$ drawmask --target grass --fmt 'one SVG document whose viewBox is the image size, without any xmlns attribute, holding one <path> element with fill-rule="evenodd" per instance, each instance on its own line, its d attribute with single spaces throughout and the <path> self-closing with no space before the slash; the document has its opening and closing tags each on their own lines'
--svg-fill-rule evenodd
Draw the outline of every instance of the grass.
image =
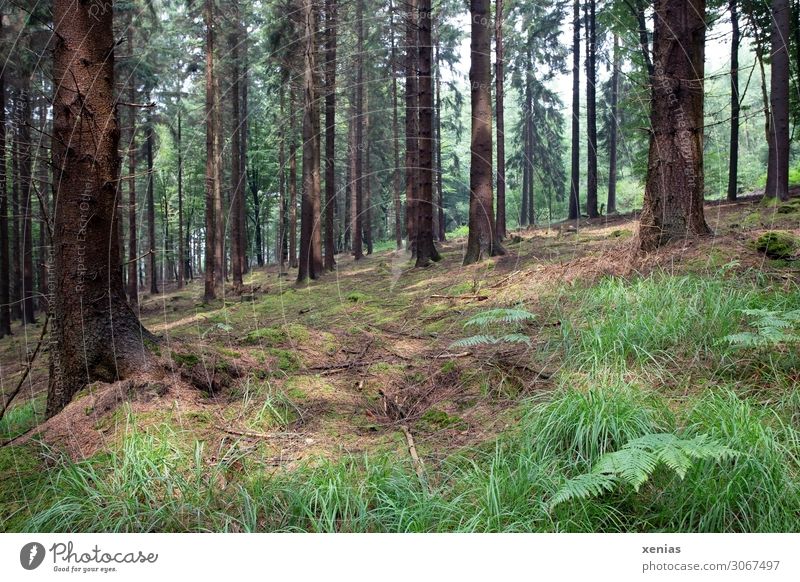
<svg viewBox="0 0 800 582">
<path fill-rule="evenodd" d="M 425 474 L 421 481 L 411 464 L 400 433 L 395 450 L 327 459 L 309 457 L 293 470 L 275 470 L 268 447 L 231 439 L 214 448 L 196 434 L 167 422 L 143 428 L 129 411 L 121 440 L 107 452 L 76 462 L 32 444 L 0 449 L 0 525 L 10 531 L 128 532 L 155 531 L 466 532 L 641 532 L 787 532 L 800 530 L 800 402 L 795 386 L 797 359 L 733 348 L 722 338 L 748 328 L 744 309 L 783 311 L 800 308 L 800 294 L 796 288 L 778 287 L 751 273 L 730 274 L 724 270 L 712 276 L 659 274 L 634 280 L 606 279 L 591 287 L 569 288 L 545 300 L 563 323 L 544 348 L 559 365 L 553 377 L 554 388 L 517 402 L 514 422 L 497 438 L 445 456 L 424 454 Z M 688 439 L 704 435 L 740 453 L 732 459 L 694 462 L 682 480 L 675 472 L 658 469 L 638 491 L 620 486 L 592 499 L 574 499 L 551 508 L 551 502 L 564 483 L 588 471 L 599 458 L 642 436 L 665 433 Z M 296 403 L 306 398 L 293 376 L 300 362 L 294 352 L 272 346 L 312 338 L 303 327 L 265 327 L 256 340 L 290 378 L 284 383 L 247 380 L 234 406 L 242 425 L 259 431 L 288 425 L 303 415 Z M 35 407 L 12 410 L 0 428 L 12 434 L 34 422 Z M 432 408 L 422 421 L 439 427 L 460 425 L 461 419 Z M 436 366 L 454 373 L 457 365 L 440 361 Z"/>
</svg>

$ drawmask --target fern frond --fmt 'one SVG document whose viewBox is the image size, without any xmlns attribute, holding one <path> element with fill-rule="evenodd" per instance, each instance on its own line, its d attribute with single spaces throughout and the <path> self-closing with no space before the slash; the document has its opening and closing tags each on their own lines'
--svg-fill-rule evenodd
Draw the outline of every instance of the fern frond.
<svg viewBox="0 0 800 582">
<path fill-rule="evenodd" d="M 498 338 L 488 335 L 476 335 L 456 341 L 450 344 L 450 348 L 474 347 L 482 345 L 490 345 L 498 343 Z"/>
<path fill-rule="evenodd" d="M 531 341 L 529 337 L 522 334 L 508 334 L 497 338 L 498 343 L 523 343 L 532 346 Z"/>
<path fill-rule="evenodd" d="M 586 499 L 599 496 L 614 489 L 617 484 L 617 479 L 611 475 L 596 473 L 582 474 L 565 482 L 550 501 L 550 509 L 565 502 L 577 499 Z"/>
<path fill-rule="evenodd" d="M 534 319 L 535 315 L 525 310 L 519 309 L 508 309 L 503 308 L 499 309 L 494 309 L 479 313 L 472 317 L 465 323 L 465 327 L 470 326 L 477 326 L 484 327 L 494 324 L 505 324 L 518 323 L 529 320 Z"/>
</svg>

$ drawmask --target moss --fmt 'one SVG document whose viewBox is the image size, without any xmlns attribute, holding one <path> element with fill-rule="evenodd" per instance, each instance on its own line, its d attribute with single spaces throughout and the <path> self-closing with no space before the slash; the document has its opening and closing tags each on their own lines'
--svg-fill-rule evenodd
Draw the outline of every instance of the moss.
<svg viewBox="0 0 800 582">
<path fill-rule="evenodd" d="M 628 238 L 633 236 L 633 231 L 626 229 L 617 229 L 612 231 L 610 236 L 613 238 Z"/>
<path fill-rule="evenodd" d="M 288 338 L 295 342 L 307 342 L 310 338 L 310 334 L 307 328 L 300 324 L 293 323 L 285 326 L 284 329 Z"/>
<path fill-rule="evenodd" d="M 453 360 L 448 360 L 442 365 L 440 369 L 443 374 L 451 373 L 451 372 L 455 371 L 457 367 L 457 363 Z"/>
<path fill-rule="evenodd" d="M 300 369 L 301 364 L 301 360 L 294 352 L 281 349 L 271 349 L 267 351 L 271 356 L 275 358 L 277 362 L 278 369 L 284 372 L 294 372 Z"/>
<path fill-rule="evenodd" d="M 220 354 L 231 358 L 239 358 L 241 357 L 241 353 L 234 350 L 232 350 L 225 348 L 219 348 L 218 350 Z"/>
<path fill-rule="evenodd" d="M 148 339 L 144 339 L 144 346 L 152 353 L 157 356 L 161 357 L 161 352 L 158 343 Z"/>
<path fill-rule="evenodd" d="M 258 345 L 262 344 L 275 345 L 285 342 L 287 339 L 287 335 L 285 331 L 278 327 L 270 327 L 268 328 L 260 328 L 248 333 L 244 340 L 245 344 Z"/>
<path fill-rule="evenodd" d="M 193 367 L 199 363 L 200 361 L 199 357 L 193 354 L 181 354 L 173 351 L 171 355 L 173 360 L 177 364 L 183 366 L 189 367 Z"/>
<path fill-rule="evenodd" d="M 452 416 L 443 411 L 436 409 L 430 409 L 422 416 L 420 420 L 433 430 L 438 430 L 452 428 L 460 429 L 462 430 L 467 428 L 467 423 L 461 418 L 457 416 Z"/>
<path fill-rule="evenodd" d="M 765 233 L 753 242 L 756 250 L 763 253 L 768 257 L 774 259 L 789 259 L 793 257 L 800 245 L 800 241 L 794 236 L 788 233 L 780 231 L 770 231 Z"/>
<path fill-rule="evenodd" d="M 351 292 L 347 294 L 346 299 L 351 302 L 356 303 L 362 302 L 369 298 L 368 296 L 362 293 L 358 292 Z"/>
</svg>

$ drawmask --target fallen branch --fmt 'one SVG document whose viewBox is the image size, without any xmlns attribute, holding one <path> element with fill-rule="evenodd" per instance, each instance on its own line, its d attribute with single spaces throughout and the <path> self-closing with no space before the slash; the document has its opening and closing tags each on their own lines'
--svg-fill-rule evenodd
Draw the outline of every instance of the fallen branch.
<svg viewBox="0 0 800 582">
<path fill-rule="evenodd" d="M 40 336 L 39 340 L 34 351 L 29 360 L 17 385 L 0 410 L 0 420 L 2 419 L 8 407 L 21 390 L 23 384 L 28 376 L 34 362 L 42 345 L 47 330 L 49 319 L 49 312 L 45 319 Z"/>
<path fill-rule="evenodd" d="M 446 353 L 433 356 L 433 359 L 444 359 L 461 358 L 471 356 L 473 352 L 463 352 L 459 353 Z"/>
<path fill-rule="evenodd" d="M 489 299 L 489 295 L 464 295 L 458 296 L 442 295 L 434 294 L 429 297 L 436 299 L 461 300 L 469 300 L 484 301 Z"/>
<path fill-rule="evenodd" d="M 421 484 L 429 494 L 430 492 L 424 470 L 424 467 L 421 460 L 418 455 L 413 437 L 407 425 L 401 423 L 400 427 L 406 438 L 409 453 L 411 457 L 413 466 Z"/>
<path fill-rule="evenodd" d="M 264 433 L 249 431 L 244 431 L 218 425 L 214 426 L 219 430 L 231 434 L 251 438 L 269 439 L 278 438 L 299 438 L 303 435 L 299 433 L 293 432 L 284 432 Z"/>
<path fill-rule="evenodd" d="M 513 272 L 509 275 L 498 282 L 490 286 L 491 289 L 497 288 L 501 286 L 515 276 L 522 272 L 519 270 Z"/>
</svg>

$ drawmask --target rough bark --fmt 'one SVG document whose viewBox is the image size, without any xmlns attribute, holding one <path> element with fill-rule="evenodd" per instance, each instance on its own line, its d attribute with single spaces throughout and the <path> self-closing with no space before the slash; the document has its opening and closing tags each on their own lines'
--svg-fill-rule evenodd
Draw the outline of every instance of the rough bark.
<svg viewBox="0 0 800 582">
<path fill-rule="evenodd" d="M 733 201 L 737 199 L 738 191 L 738 157 L 740 116 L 739 73 L 738 54 L 740 42 L 740 33 L 738 15 L 737 0 L 730 0 L 729 5 L 732 29 L 731 48 L 730 82 L 731 90 L 731 120 L 729 150 L 729 169 L 727 193 L 727 199 Z"/>
<path fill-rule="evenodd" d="M 397 51 L 395 35 L 395 12 L 396 8 L 393 0 L 390 9 L 390 21 L 391 51 L 390 55 L 392 70 L 392 101 L 393 115 L 392 119 L 394 167 L 393 176 L 394 233 L 396 246 L 398 250 L 402 248 L 403 238 L 402 204 L 400 190 L 400 163 L 399 159 L 400 153 L 398 111 L 398 83 L 396 71 L 397 67 Z"/>
<path fill-rule="evenodd" d="M 295 101 L 294 96 L 290 96 L 290 121 L 289 168 L 289 242 L 288 246 L 289 260 L 289 264 L 291 268 L 298 268 L 297 255 L 297 153 L 295 123 Z"/>
<path fill-rule="evenodd" d="M 790 70 L 788 50 L 789 46 L 790 0 L 773 0 L 771 9 L 772 17 L 770 100 L 769 148 L 766 191 L 764 196 L 781 200 L 788 200 L 789 152 L 790 139 L 789 116 L 789 94 Z"/>
<path fill-rule="evenodd" d="M 148 237 L 148 255 L 146 259 L 146 279 L 150 294 L 154 295 L 159 293 L 158 284 L 157 254 L 156 251 L 156 221 L 154 197 L 154 155 L 153 151 L 154 147 L 154 132 L 152 119 L 149 119 L 147 126 L 146 151 L 147 171 L 146 210 L 147 215 Z"/>
<path fill-rule="evenodd" d="M 11 334 L 10 289 L 10 271 L 8 213 L 8 202 L 6 168 L 7 161 L 6 146 L 6 133 L 5 116 L 6 102 L 5 79 L 5 67 L 1 67 L 0 72 L 0 337 Z M 0 17 L 0 42 L 4 41 L 4 35 L 2 19 Z"/>
<path fill-rule="evenodd" d="M 336 218 L 335 213 L 337 205 L 336 194 L 335 152 L 336 90 L 337 28 L 337 0 L 326 0 L 326 63 L 325 82 L 326 86 L 325 107 L 325 125 L 326 129 L 325 140 L 325 204 L 324 269 L 331 272 L 335 267 L 335 250 L 334 227 Z"/>
<path fill-rule="evenodd" d="M 436 211 L 438 215 L 437 225 L 438 229 L 437 235 L 439 242 L 446 242 L 446 219 L 444 209 L 443 186 L 442 142 L 441 137 L 442 122 L 441 121 L 442 104 L 441 95 L 441 75 L 437 74 L 435 79 L 436 93 L 436 137 L 435 141 L 436 149 Z M 437 67 L 437 71 L 440 71 L 439 48 L 437 43 L 437 55 L 436 59 Z"/>
<path fill-rule="evenodd" d="M 613 42 L 612 72 L 611 81 L 611 86 L 608 153 L 609 155 L 609 175 L 607 204 L 606 209 L 608 214 L 616 213 L 617 160 L 618 138 L 618 106 L 619 84 L 620 65 L 619 46 L 619 37 L 615 32 Z"/>
<path fill-rule="evenodd" d="M 118 152 L 119 130 L 114 103 L 114 39 L 111 9 L 94 13 L 90 4 L 63 0 L 55 0 L 53 18 L 55 24 L 53 158 L 55 169 L 55 216 L 54 221 L 55 281 L 50 344 L 50 369 L 46 413 L 48 417 L 60 411 L 81 388 L 93 381 L 114 381 L 147 368 L 152 362 L 147 349 L 142 346 L 142 337 L 153 339 L 140 325 L 126 298 L 122 279 L 117 224 L 113 217 L 120 160 Z"/>
<path fill-rule="evenodd" d="M 573 59 L 572 120 L 571 145 L 571 173 L 568 218 L 577 221 L 580 217 L 580 199 L 579 195 L 580 183 L 580 89 L 580 0 L 574 0 L 573 11 Z"/>
<path fill-rule="evenodd" d="M 303 129 L 303 183 L 301 221 L 300 252 L 298 278 L 298 283 L 309 279 L 317 279 L 322 273 L 320 206 L 320 165 L 318 119 L 316 99 L 317 87 L 315 55 L 316 49 L 316 16 L 312 0 L 301 0 L 304 19 L 305 50 L 304 55 L 304 106 Z"/>
<path fill-rule="evenodd" d="M 418 149 L 417 140 L 419 116 L 418 112 L 417 63 L 416 65 L 418 37 L 417 0 L 409 0 L 405 3 L 407 7 L 406 20 L 406 53 L 405 66 L 406 82 L 405 86 L 406 98 L 406 116 L 405 120 L 406 142 L 405 178 L 406 194 L 406 225 L 407 247 L 415 257 L 417 209 L 416 204 L 416 192 L 418 181 L 416 175 L 418 164 Z"/>
<path fill-rule="evenodd" d="M 433 53 L 431 0 L 418 0 L 419 17 L 418 76 L 419 131 L 418 144 L 419 157 L 417 207 L 416 256 L 416 266 L 423 267 L 429 265 L 431 261 L 437 261 L 441 258 L 434 244 L 433 219 L 433 103 L 433 88 L 432 69 Z"/>
<path fill-rule="evenodd" d="M 177 161 L 177 185 L 178 207 L 178 232 L 179 258 L 178 263 L 177 286 L 178 290 L 182 288 L 186 279 L 187 267 L 189 263 L 189 258 L 187 255 L 187 247 L 184 236 L 183 180 L 183 156 L 182 133 L 182 106 L 179 98 L 177 106 L 177 130 L 176 139 Z"/>
<path fill-rule="evenodd" d="M 643 251 L 650 251 L 674 239 L 711 233 L 704 219 L 703 204 L 704 181 L 703 170 L 703 92 L 705 25 L 705 0 L 657 0 L 655 6 L 654 75 L 651 81 L 651 129 L 646 187 L 639 231 L 639 248 Z"/>
<path fill-rule="evenodd" d="M 240 19 L 238 1 L 232 2 L 234 20 L 230 37 L 230 47 L 232 71 L 231 104 L 232 121 L 231 146 L 231 205 L 230 209 L 231 247 L 231 267 L 234 290 L 240 293 L 243 287 L 244 257 L 245 249 L 242 244 L 243 240 L 241 230 L 242 223 L 241 216 L 244 212 L 244 177 L 242 173 L 242 150 L 241 86 L 240 81 L 241 70 L 239 45 L 240 41 Z"/>
<path fill-rule="evenodd" d="M 491 90 L 490 39 L 490 0 L 470 0 L 471 26 L 471 65 L 470 69 L 472 122 L 471 139 L 469 232 L 464 265 L 475 263 L 487 257 L 506 254 L 496 235 L 493 207 L 492 178 L 492 113 Z"/>
<path fill-rule="evenodd" d="M 215 41 L 214 28 L 213 0 L 205 0 L 203 14 L 206 31 L 205 54 L 206 63 L 205 78 L 205 113 L 206 137 L 205 141 L 206 149 L 205 172 L 205 228 L 204 301 L 208 302 L 216 298 L 215 264 L 216 234 L 216 215 L 215 210 L 216 172 L 215 168 L 216 152 L 216 143 L 214 118 L 217 106 L 216 95 L 214 89 L 214 45 Z"/>
<path fill-rule="evenodd" d="M 599 216 L 598 207 L 598 175 L 597 142 L 596 99 L 596 0 L 589 0 L 586 4 L 586 87 L 587 109 L 587 134 L 588 140 L 587 149 L 587 213 L 590 219 Z"/>
<path fill-rule="evenodd" d="M 497 138 L 497 200 L 496 231 L 498 239 L 502 240 L 506 238 L 505 180 L 505 149 L 504 126 L 504 62 L 503 29 L 503 0 L 496 0 L 495 23 L 495 35 L 496 69 L 495 77 L 496 91 L 495 98 L 496 102 Z"/>
</svg>

